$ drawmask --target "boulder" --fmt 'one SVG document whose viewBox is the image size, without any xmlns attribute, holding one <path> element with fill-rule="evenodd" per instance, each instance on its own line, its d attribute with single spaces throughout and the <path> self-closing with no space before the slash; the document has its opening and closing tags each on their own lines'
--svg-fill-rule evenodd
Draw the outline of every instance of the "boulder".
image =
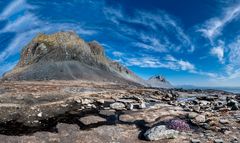
<svg viewBox="0 0 240 143">
<path fill-rule="evenodd" d="M 150 141 L 155 141 L 165 139 L 173 139 L 177 137 L 179 133 L 178 131 L 170 129 L 167 129 L 166 126 L 162 125 L 161 125 L 151 128 L 144 133 L 145 138 Z"/>
</svg>

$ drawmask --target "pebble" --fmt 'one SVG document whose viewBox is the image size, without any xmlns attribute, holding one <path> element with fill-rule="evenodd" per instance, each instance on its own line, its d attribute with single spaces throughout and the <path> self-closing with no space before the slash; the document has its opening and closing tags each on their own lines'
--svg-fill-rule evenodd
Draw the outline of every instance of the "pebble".
<svg viewBox="0 0 240 143">
<path fill-rule="evenodd" d="M 197 113 L 193 112 L 192 112 L 188 114 L 188 118 L 193 119 L 198 115 Z"/>
<path fill-rule="evenodd" d="M 232 138 L 231 143 L 239 143 L 238 140 L 238 138 L 237 137 L 233 137 L 233 140 Z"/>
<path fill-rule="evenodd" d="M 115 102 L 115 103 L 110 104 L 110 106 L 112 109 L 119 110 L 123 110 L 125 108 L 125 104 L 119 102 Z"/>
<path fill-rule="evenodd" d="M 195 118 L 195 119 L 198 123 L 202 123 L 206 122 L 206 119 L 204 115 L 197 115 Z"/>
<path fill-rule="evenodd" d="M 196 112 L 200 112 L 200 106 L 196 105 L 197 106 L 193 106 L 193 110 Z"/>
<path fill-rule="evenodd" d="M 198 139 L 191 139 L 191 143 L 200 143 L 202 142 Z"/>
<path fill-rule="evenodd" d="M 98 99 L 97 102 L 101 104 L 104 104 L 105 102 L 105 100 L 103 99 Z"/>
<path fill-rule="evenodd" d="M 220 118 L 219 123 L 224 124 L 229 124 L 229 120 L 225 119 L 221 119 Z"/>
<path fill-rule="evenodd" d="M 82 99 L 81 103 L 84 105 L 91 104 L 93 102 L 91 100 L 87 99 Z"/>
<path fill-rule="evenodd" d="M 139 105 L 139 109 L 145 109 L 146 107 L 146 106 L 145 102 L 143 102 Z"/>
<path fill-rule="evenodd" d="M 42 117 L 42 112 L 41 112 L 37 114 L 38 117 Z"/>
</svg>

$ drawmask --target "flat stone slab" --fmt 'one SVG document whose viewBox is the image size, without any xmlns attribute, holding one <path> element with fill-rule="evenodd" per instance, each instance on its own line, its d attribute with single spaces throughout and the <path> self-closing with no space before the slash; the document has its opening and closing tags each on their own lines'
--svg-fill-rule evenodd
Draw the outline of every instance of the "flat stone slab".
<svg viewBox="0 0 240 143">
<path fill-rule="evenodd" d="M 91 115 L 87 116 L 86 116 L 79 119 L 79 121 L 83 123 L 85 125 L 97 124 L 102 122 L 106 122 L 107 120 L 106 119 L 99 116 Z"/>
</svg>

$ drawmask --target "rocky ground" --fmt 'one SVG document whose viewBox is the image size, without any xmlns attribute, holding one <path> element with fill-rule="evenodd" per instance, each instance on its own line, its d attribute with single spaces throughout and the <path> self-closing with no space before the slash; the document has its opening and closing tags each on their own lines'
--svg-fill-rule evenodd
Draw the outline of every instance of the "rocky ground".
<svg viewBox="0 0 240 143">
<path fill-rule="evenodd" d="M 19 82 L 15 81 L 0 82 L 0 142 L 30 142 L 75 143 L 118 143 L 150 142 L 148 141 L 168 143 L 185 142 L 202 143 L 213 142 L 218 143 L 225 142 L 240 143 L 240 96 L 234 94 L 221 91 L 209 90 L 187 90 L 177 89 L 173 90 L 148 88 L 132 86 L 121 84 L 101 82 L 96 83 L 83 81 L 41 81 L 29 82 L 23 81 Z"/>
</svg>

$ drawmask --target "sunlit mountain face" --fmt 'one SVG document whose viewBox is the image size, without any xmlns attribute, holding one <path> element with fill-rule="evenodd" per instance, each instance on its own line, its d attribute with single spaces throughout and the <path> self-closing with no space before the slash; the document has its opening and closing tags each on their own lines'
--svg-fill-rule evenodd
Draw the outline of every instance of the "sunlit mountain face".
<svg viewBox="0 0 240 143">
<path fill-rule="evenodd" d="M 70 0 L 66 1 L 52 0 L 0 0 L 0 75 L 14 67 L 19 59 L 21 50 L 29 41 L 39 33 L 53 33 L 59 31 L 75 31 L 79 36 L 87 41 L 97 40 L 104 48 L 107 56 L 125 65 L 142 77 L 147 78 L 153 75 L 160 74 L 165 76 L 172 84 L 177 85 L 214 86 L 239 86 L 240 82 L 240 4 L 238 0 L 218 1 L 220 0 L 187 0 L 183 1 L 175 0 L 123 0 L 119 1 L 109 0 Z"/>
</svg>

